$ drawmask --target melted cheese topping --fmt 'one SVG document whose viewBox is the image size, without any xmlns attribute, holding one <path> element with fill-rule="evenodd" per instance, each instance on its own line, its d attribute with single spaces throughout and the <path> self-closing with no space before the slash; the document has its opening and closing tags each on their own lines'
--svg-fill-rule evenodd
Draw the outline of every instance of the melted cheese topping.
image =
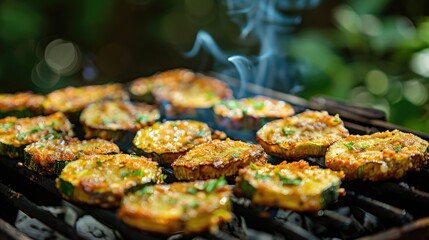
<svg viewBox="0 0 429 240">
<path fill-rule="evenodd" d="M 264 125 L 257 133 L 258 138 L 268 144 L 274 144 L 279 146 L 284 149 L 291 149 L 300 144 L 308 144 L 308 143 L 320 145 L 327 147 L 328 146 L 344 137 L 348 136 L 348 132 L 339 116 L 331 116 L 325 111 L 320 112 L 308 110 L 300 114 L 284 119 L 275 120 Z"/>
<path fill-rule="evenodd" d="M 232 96 L 232 92 L 226 84 L 216 79 L 201 75 L 194 74 L 192 71 L 184 69 L 177 69 L 155 75 L 156 81 L 153 93 L 158 101 L 169 101 L 173 106 L 178 107 L 203 108 L 207 108 L 212 106 L 220 100 L 229 98 Z"/>
<path fill-rule="evenodd" d="M 88 193 L 96 193 L 111 192 L 115 194 L 121 194 L 128 188 L 141 184 L 152 182 L 161 182 L 161 170 L 156 162 L 153 162 L 146 158 L 132 155 L 122 154 L 118 154 L 116 155 L 94 155 L 86 156 L 82 159 L 71 162 L 64 168 L 59 178 L 70 183 L 75 187 L 81 188 Z"/>
<path fill-rule="evenodd" d="M 397 130 L 389 131 L 375 133 L 371 135 L 362 135 L 364 136 L 353 135 L 338 141 L 329 148 L 326 154 L 325 162 L 328 167 L 335 169 L 340 169 L 345 171 L 348 178 L 357 178 L 359 174 L 364 175 L 374 175 L 371 177 L 363 177 L 372 180 L 377 180 L 386 178 L 384 175 L 390 172 L 395 172 L 393 177 L 398 178 L 402 176 L 409 170 L 416 170 L 427 163 L 428 159 L 427 149 L 429 145 L 428 142 L 410 133 L 404 133 Z M 379 165 L 381 167 L 368 171 L 377 171 L 369 173 L 365 168 L 363 173 L 358 173 L 360 167 L 370 163 Z"/>
<path fill-rule="evenodd" d="M 114 130 L 121 130 L 136 131 L 141 128 L 152 124 L 161 117 L 160 116 L 159 112 L 155 107 L 144 104 L 133 104 L 129 102 L 119 101 L 103 101 L 91 104 L 83 110 L 80 119 L 83 124 L 92 128 Z"/>
<path fill-rule="evenodd" d="M 268 97 L 259 96 L 252 98 L 246 98 L 238 100 L 234 100 L 222 101 L 218 103 L 214 106 L 214 112 L 222 117 L 226 117 L 235 119 L 239 119 L 245 116 L 250 116 L 258 118 L 262 117 L 273 118 L 283 118 L 291 116 L 294 114 L 294 110 L 292 106 L 288 104 L 283 101 L 279 101 Z"/>
<path fill-rule="evenodd" d="M 32 155 L 32 160 L 42 166 L 48 166 L 56 161 L 71 161 L 76 159 L 83 155 L 93 155 L 97 154 L 101 155 L 115 153 L 120 153 L 119 147 L 115 144 L 105 140 L 99 139 L 93 139 L 80 141 L 79 139 L 75 138 L 61 138 L 63 139 L 42 140 L 35 143 L 29 144 L 24 151 Z"/>
<path fill-rule="evenodd" d="M 246 181 L 258 191 L 269 188 L 271 193 L 272 192 L 283 195 L 292 195 L 299 196 L 305 199 L 305 196 L 311 196 L 320 195 L 326 190 L 334 184 L 338 183 L 339 184 L 345 173 L 333 171 L 329 169 L 323 169 L 316 166 L 309 166 L 309 164 L 303 160 L 296 162 L 288 163 L 284 161 L 277 165 L 256 163 L 253 165 L 240 170 L 239 174 L 242 180 Z"/>
<path fill-rule="evenodd" d="M 72 112 L 81 110 L 91 103 L 101 100 L 106 99 L 127 99 L 128 97 L 126 92 L 122 88 L 121 84 L 107 84 L 105 85 L 99 85 L 79 87 L 69 87 L 52 92 L 46 96 L 46 100 L 43 102 L 43 106 L 46 112 L 50 113 L 59 111 L 64 112 Z"/>
<path fill-rule="evenodd" d="M 188 121 L 169 121 L 162 123 L 156 123 L 149 127 L 144 128 L 138 131 L 133 141 L 134 145 L 138 148 L 146 152 L 154 152 L 159 154 L 163 153 L 180 152 L 186 151 L 197 145 L 211 141 L 211 132 L 209 128 L 205 123 L 190 120 Z"/>
<path fill-rule="evenodd" d="M 21 109 L 36 109 L 41 108 L 42 104 L 45 98 L 44 96 L 35 94 L 28 92 L 21 92 L 23 93 L 7 94 L 0 94 L 0 111 L 5 111 Z"/>
<path fill-rule="evenodd" d="M 152 221 L 167 225 L 175 221 L 179 221 L 183 222 L 200 217 L 204 220 L 203 216 L 209 215 L 214 217 L 221 212 L 224 213 L 230 211 L 230 202 L 229 198 L 231 194 L 230 188 L 227 186 L 216 187 L 210 192 L 203 190 L 209 182 L 213 182 L 217 180 L 211 180 L 206 182 L 200 181 L 185 183 L 175 183 L 167 185 L 156 185 L 144 188 L 144 192 L 136 192 L 132 194 L 127 194 L 124 198 L 121 207 L 119 215 L 125 215 L 129 214 L 135 217 L 141 217 L 143 222 L 145 217 L 152 218 Z M 231 220 L 231 214 L 229 213 L 224 220 Z M 205 224 L 209 225 L 214 223 L 207 222 Z"/>
<path fill-rule="evenodd" d="M 24 118 L 8 117 L 0 120 L 0 141 L 6 144 L 17 146 L 25 145 L 31 143 L 36 142 L 52 134 L 62 133 L 63 135 L 73 136 L 72 125 L 63 113 L 58 112 L 47 116 L 41 116 L 30 118 Z"/>
<path fill-rule="evenodd" d="M 172 164 L 173 168 L 177 166 L 182 166 L 191 167 L 196 166 L 211 165 L 215 167 L 222 167 L 232 162 L 241 161 L 248 166 L 249 161 L 260 161 L 265 162 L 267 161 L 267 157 L 261 146 L 249 143 L 227 139 L 226 141 L 216 140 L 196 146 L 184 155 L 179 158 Z"/>
</svg>

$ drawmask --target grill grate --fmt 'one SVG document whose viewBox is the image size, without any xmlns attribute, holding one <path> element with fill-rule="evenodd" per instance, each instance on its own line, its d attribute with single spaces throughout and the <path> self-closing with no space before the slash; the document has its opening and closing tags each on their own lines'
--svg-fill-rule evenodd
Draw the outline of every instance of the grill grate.
<svg viewBox="0 0 429 240">
<path fill-rule="evenodd" d="M 313 213 L 299 213 L 274 209 L 261 209 L 250 207 L 248 200 L 233 198 L 233 207 L 236 217 L 232 223 L 225 224 L 217 234 L 201 234 L 197 239 L 259 239 L 265 237 L 272 239 L 353 239 L 361 237 L 361 239 L 401 239 L 405 238 L 424 239 L 429 238 L 429 185 L 425 184 L 429 176 L 429 170 L 423 168 L 421 172 L 412 173 L 400 180 L 387 181 L 374 183 L 370 182 L 354 181 L 344 182 L 343 187 L 347 190 L 347 194 L 336 203 L 323 210 Z M 39 206 L 46 205 L 61 205 L 62 201 L 55 187 L 55 182 L 53 178 L 36 174 L 24 168 L 15 160 L 2 157 L 0 163 L 0 203 L 4 202 L 39 220 L 69 239 L 83 239 L 84 237 L 64 221 L 57 218 Z M 345 112 L 345 124 L 352 134 L 365 134 L 380 130 L 392 129 L 397 127 L 382 121 L 384 117 L 378 112 L 373 112 L 366 109 L 360 111 L 350 111 L 348 106 L 343 106 L 337 102 L 332 102 L 316 99 L 309 105 L 315 109 L 337 110 Z M 164 239 L 167 237 L 137 230 L 126 225 L 117 218 L 115 210 L 109 209 L 104 209 L 72 203 L 73 206 L 90 215 L 108 227 L 117 230 L 124 239 Z M 298 98 L 248 84 L 249 95 L 257 93 L 282 99 L 292 104 L 299 112 L 307 108 L 306 102 Z M 324 166 L 324 158 L 308 158 L 307 161 L 314 165 Z M 163 172 L 168 175 L 167 182 L 175 180 L 171 168 L 163 168 Z M 171 239 L 193 239 L 193 236 L 174 235 Z M 239 86 L 235 81 L 229 80 L 233 88 Z M 428 140 L 429 136 L 421 133 L 415 133 Z M 6 226 L 0 222 L 0 232 L 6 232 L 1 226 Z M 279 160 L 271 157 L 271 161 L 275 162 Z"/>
</svg>

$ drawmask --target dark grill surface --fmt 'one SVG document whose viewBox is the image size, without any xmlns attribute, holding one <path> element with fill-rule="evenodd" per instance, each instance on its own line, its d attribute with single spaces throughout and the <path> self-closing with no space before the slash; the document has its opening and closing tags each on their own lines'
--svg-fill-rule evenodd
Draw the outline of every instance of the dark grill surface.
<svg viewBox="0 0 429 240">
<path fill-rule="evenodd" d="M 89 214 L 108 227 L 117 230 L 124 239 L 283 239 L 423 239 L 429 239 L 429 185 L 427 180 L 429 176 L 429 169 L 422 169 L 422 171 L 408 174 L 404 179 L 379 182 L 345 181 L 342 186 L 347 194 L 336 203 L 331 205 L 325 210 L 314 213 L 301 213 L 276 209 L 258 209 L 250 206 L 247 200 L 233 198 L 233 206 L 235 217 L 234 221 L 224 225 L 218 233 L 214 234 L 207 233 L 197 236 L 183 236 L 179 234 L 174 236 L 163 236 L 140 231 L 126 225 L 119 220 L 114 209 L 104 209 L 72 203 L 80 211 Z M 55 187 L 55 179 L 38 175 L 26 169 L 16 160 L 0 157 L 0 202 L 1 206 L 0 217 L 0 239 L 26 239 L 25 235 L 20 235 L 11 225 L 1 219 L 9 220 L 12 209 L 19 209 L 29 216 L 37 219 L 66 237 L 72 239 L 84 239 L 74 228 L 45 210 L 39 206 L 58 206 L 64 203 Z M 307 102 L 298 98 L 247 84 L 247 95 L 261 94 L 285 100 L 293 105 L 298 112 L 308 108 L 320 110 L 327 110 L 331 113 L 339 113 L 344 120 L 351 134 L 366 134 L 376 131 L 382 131 L 395 128 L 408 132 L 413 132 L 384 122 L 384 115 L 377 111 L 363 108 L 356 109 L 345 104 L 320 98 Z M 171 168 L 163 167 L 164 173 L 168 175 L 167 181 L 175 181 Z M 315 165 L 324 166 L 324 159 L 310 158 L 306 160 Z M 421 133 L 415 133 L 428 141 L 429 136 Z M 233 80 L 229 80 L 233 88 L 239 87 Z M 280 160 L 271 158 L 272 163 Z M 124 150 L 129 151 L 125 144 Z"/>
</svg>

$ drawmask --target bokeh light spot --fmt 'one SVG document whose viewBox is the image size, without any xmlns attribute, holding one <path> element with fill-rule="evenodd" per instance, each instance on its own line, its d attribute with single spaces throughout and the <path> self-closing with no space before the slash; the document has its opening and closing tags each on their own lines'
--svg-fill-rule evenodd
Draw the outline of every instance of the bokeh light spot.
<svg viewBox="0 0 429 240">
<path fill-rule="evenodd" d="M 49 67 L 55 72 L 61 75 L 69 75 L 74 73 L 80 68 L 81 64 L 80 53 L 78 47 L 71 42 L 65 41 L 61 39 L 56 39 L 48 44 L 45 50 L 45 55 L 44 53 L 45 60 Z"/>
<path fill-rule="evenodd" d="M 418 74 L 424 77 L 429 77 L 429 48 L 427 48 L 423 50 L 414 54 L 411 59 L 410 66 L 413 71 Z"/>
<path fill-rule="evenodd" d="M 404 83 L 404 96 L 407 100 L 415 105 L 419 106 L 425 104 L 428 99 L 428 92 L 425 86 L 418 80 L 413 79 L 408 81 Z"/>
<path fill-rule="evenodd" d="M 365 80 L 366 85 L 368 90 L 372 93 L 376 95 L 382 95 L 386 93 L 388 89 L 389 85 L 389 81 L 388 78 L 385 73 L 379 70 L 372 70 L 367 73 Z"/>
</svg>

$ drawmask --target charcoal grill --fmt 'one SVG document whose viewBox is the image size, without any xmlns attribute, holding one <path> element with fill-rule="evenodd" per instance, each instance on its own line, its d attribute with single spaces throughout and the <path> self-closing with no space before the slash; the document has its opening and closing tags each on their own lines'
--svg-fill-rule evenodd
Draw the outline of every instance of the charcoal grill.
<svg viewBox="0 0 429 240">
<path fill-rule="evenodd" d="M 425 168 L 419 172 L 411 173 L 402 179 L 379 182 L 347 181 L 342 184 L 347 194 L 326 209 L 315 213 L 300 213 L 275 209 L 256 209 L 250 206 L 248 200 L 232 198 L 235 220 L 223 226 L 217 234 L 206 233 L 196 236 L 187 236 L 177 235 L 168 237 L 141 231 L 128 226 L 117 218 L 115 210 L 98 208 L 75 203 L 71 203 L 74 207 L 90 215 L 108 227 L 117 230 L 124 239 L 269 239 L 369 239 L 373 240 L 384 239 L 429 239 L 429 183 L 429 169 Z M 28 170 L 17 160 L 0 157 L 0 239 L 29 239 L 12 226 L 17 209 L 38 220 L 69 239 L 85 239 L 74 228 L 39 206 L 45 205 L 54 206 L 62 204 L 62 200 L 55 187 L 55 182 L 53 178 L 39 175 Z M 308 108 L 319 110 L 326 110 L 332 114 L 339 112 L 351 134 L 367 134 L 371 132 L 397 129 L 416 134 L 429 141 L 429 135 L 413 131 L 385 122 L 385 116 L 381 112 L 367 108 L 356 108 L 347 104 L 322 98 L 315 98 L 307 101 L 300 98 L 250 84 L 246 84 L 246 96 L 260 94 L 281 99 L 293 105 L 298 113 Z M 228 82 L 234 90 L 238 90 L 240 83 L 223 75 L 211 74 Z M 324 166 L 324 160 L 320 158 L 305 159 L 312 164 Z M 165 174 L 169 175 L 168 180 L 175 179 L 170 168 L 163 168 Z M 274 158 L 270 161 L 279 161 Z"/>
</svg>

